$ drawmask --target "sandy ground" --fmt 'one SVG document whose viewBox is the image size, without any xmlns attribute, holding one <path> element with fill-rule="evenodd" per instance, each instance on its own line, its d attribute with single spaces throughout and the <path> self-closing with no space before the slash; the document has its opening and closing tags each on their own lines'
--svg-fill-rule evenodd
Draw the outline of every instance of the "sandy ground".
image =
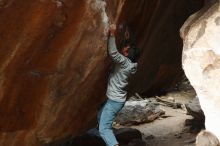
<svg viewBox="0 0 220 146">
<path fill-rule="evenodd" d="M 192 117 L 188 115 L 186 115 L 186 111 L 185 111 L 181 109 L 174 109 L 170 107 L 162 106 L 160 107 L 164 110 L 165 110 L 166 114 L 165 114 L 164 118 L 160 118 L 151 123 L 144 124 L 136 126 L 130 126 L 139 130 L 143 133 L 143 138 L 146 142 L 146 146 L 195 146 L 194 142 L 193 141 L 195 140 L 196 134 L 190 133 L 188 132 L 189 127 L 185 127 L 185 120 L 188 119 L 192 119 Z M 167 94 L 167 98 L 170 97 L 175 99 L 176 101 L 184 103 L 188 102 L 190 100 L 195 97 L 195 93 L 192 91 L 185 91 L 187 92 L 181 91 L 183 92 L 175 92 Z"/>
</svg>

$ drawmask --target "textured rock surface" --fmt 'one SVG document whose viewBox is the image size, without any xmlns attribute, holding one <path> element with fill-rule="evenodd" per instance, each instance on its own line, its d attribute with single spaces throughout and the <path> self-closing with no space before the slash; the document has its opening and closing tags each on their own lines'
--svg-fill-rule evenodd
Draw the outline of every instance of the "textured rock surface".
<svg viewBox="0 0 220 146">
<path fill-rule="evenodd" d="M 17 0 L 9 2 L 5 1 L 5 7 L 0 8 L 0 102 L 0 145 L 3 146 L 29 146 L 40 145 L 63 138 L 69 135 L 76 135 L 88 128 L 95 115 L 95 111 L 99 104 L 104 98 L 106 79 L 106 75 L 108 64 L 106 60 L 106 36 L 105 32 L 108 20 L 105 14 L 105 3 L 100 0 L 86 0 L 82 1 L 74 0 L 61 1 L 57 0 L 39 0 L 35 1 L 31 0 Z M 81 115 L 91 115 L 89 116 L 79 116 Z"/>
<path fill-rule="evenodd" d="M 126 102 L 124 107 L 123 108 L 118 114 L 115 120 L 115 121 L 117 124 L 129 126 L 130 125 L 135 125 L 152 122 L 153 121 L 160 117 L 161 115 L 165 114 L 165 110 L 164 112 L 158 105 L 160 105 L 154 100 L 148 99 L 147 103 L 144 102 L 147 100 L 135 101 L 128 101 Z M 145 105 L 141 105 L 140 103 L 145 103 Z"/>
<path fill-rule="evenodd" d="M 0 0 L 0 146 L 37 146 L 56 141 L 70 136 L 74 136 L 88 129 L 93 123 L 96 112 L 99 105 L 105 98 L 105 90 L 109 64 L 106 53 L 106 35 L 108 19 L 113 20 L 119 16 L 120 9 L 117 8 L 119 1 L 105 0 L 24 0 Z M 140 62 L 140 69 L 130 89 L 133 91 L 148 92 L 151 86 L 154 92 L 175 82 L 181 73 L 181 42 L 178 36 L 178 30 L 184 21 L 186 17 L 201 6 L 201 2 L 192 0 L 147 1 L 143 0 L 136 1 L 130 0 L 126 0 L 120 17 L 118 22 L 128 25 L 137 37 L 137 44 L 144 50 L 142 58 Z M 120 45 L 120 36 L 118 40 Z"/>
<path fill-rule="evenodd" d="M 220 1 L 214 2 L 210 1 L 210 3 L 200 11 L 191 16 L 184 25 L 181 30 L 181 34 L 184 40 L 183 61 L 182 59 L 184 69 L 186 74 L 196 91 L 206 118 L 205 123 L 206 129 L 216 135 L 220 140 L 220 129 L 219 125 L 220 121 L 220 63 Z"/>
</svg>

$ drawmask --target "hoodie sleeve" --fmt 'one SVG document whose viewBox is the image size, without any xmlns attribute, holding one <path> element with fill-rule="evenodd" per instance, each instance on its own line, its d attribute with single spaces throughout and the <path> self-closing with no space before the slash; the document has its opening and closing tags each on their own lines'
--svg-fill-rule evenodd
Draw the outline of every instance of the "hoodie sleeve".
<svg viewBox="0 0 220 146">
<path fill-rule="evenodd" d="M 113 36 L 109 37 L 108 42 L 108 53 L 110 57 L 111 57 L 114 62 L 124 65 L 126 64 L 126 60 L 125 56 L 124 56 L 118 52 L 115 41 L 115 37 L 111 37 Z"/>
</svg>

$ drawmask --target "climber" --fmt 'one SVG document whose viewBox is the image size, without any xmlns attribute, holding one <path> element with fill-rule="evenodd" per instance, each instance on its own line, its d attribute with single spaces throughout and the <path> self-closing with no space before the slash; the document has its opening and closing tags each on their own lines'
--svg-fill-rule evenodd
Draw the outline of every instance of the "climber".
<svg viewBox="0 0 220 146">
<path fill-rule="evenodd" d="M 117 25 L 113 24 L 109 26 L 108 50 L 108 54 L 115 64 L 113 69 L 110 74 L 109 77 L 106 95 L 107 96 L 107 100 L 100 110 L 99 111 L 98 115 L 99 131 L 100 135 L 103 139 L 105 142 L 107 146 L 119 146 L 119 144 L 114 135 L 112 129 L 113 120 L 114 120 L 117 114 L 123 107 L 125 103 L 127 94 L 126 88 L 129 82 L 129 78 L 136 72 L 137 68 L 137 61 L 139 57 L 140 53 L 139 54 L 139 49 L 129 44 L 126 44 L 122 49 L 121 53 L 118 52 L 116 45 L 115 38 L 116 30 L 116 26 Z"/>
</svg>

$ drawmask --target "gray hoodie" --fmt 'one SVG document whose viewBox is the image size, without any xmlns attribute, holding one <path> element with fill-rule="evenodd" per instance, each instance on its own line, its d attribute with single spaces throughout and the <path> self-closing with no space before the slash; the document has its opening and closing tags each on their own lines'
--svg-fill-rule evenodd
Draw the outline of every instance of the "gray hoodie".
<svg viewBox="0 0 220 146">
<path fill-rule="evenodd" d="M 127 94 L 126 87 L 128 84 L 128 80 L 130 76 L 136 72 L 137 68 L 137 63 L 133 63 L 130 59 L 124 56 L 118 52 L 115 41 L 115 37 L 110 37 L 108 41 L 108 52 L 110 56 L 115 63 L 114 69 L 112 71 L 109 76 L 108 84 L 107 89 L 106 96 L 110 99 L 117 102 L 125 102 L 126 100 Z"/>
</svg>

